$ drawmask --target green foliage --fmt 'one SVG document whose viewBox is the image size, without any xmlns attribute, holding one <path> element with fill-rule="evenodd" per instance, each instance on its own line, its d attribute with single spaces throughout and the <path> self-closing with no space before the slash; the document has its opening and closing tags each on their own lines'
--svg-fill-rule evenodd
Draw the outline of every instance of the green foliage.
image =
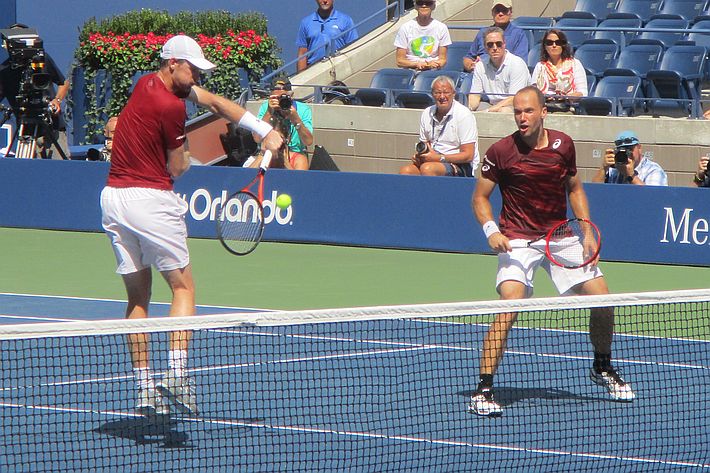
<svg viewBox="0 0 710 473">
<path fill-rule="evenodd" d="M 100 133 L 106 117 L 118 114 L 126 103 L 134 74 L 141 72 L 158 70 L 161 47 L 169 38 L 177 34 L 185 34 L 196 39 L 208 59 L 217 65 L 217 69 L 204 79 L 203 85 L 206 89 L 234 100 L 238 98 L 241 92 L 238 76 L 238 68 L 246 69 L 253 80 L 259 79 L 267 67 L 276 68 L 280 65 L 276 40 L 266 34 L 266 18 L 260 13 L 250 13 L 235 15 L 224 11 L 182 12 L 172 15 L 167 12 L 142 9 L 102 20 L 90 19 L 83 26 L 79 36 L 80 44 L 75 53 L 77 64 L 84 70 L 87 129 L 87 140 Z M 104 97 L 98 96 L 95 81 L 97 70 L 106 69 L 111 79 L 111 97 L 103 108 L 97 105 L 104 102 Z"/>
</svg>

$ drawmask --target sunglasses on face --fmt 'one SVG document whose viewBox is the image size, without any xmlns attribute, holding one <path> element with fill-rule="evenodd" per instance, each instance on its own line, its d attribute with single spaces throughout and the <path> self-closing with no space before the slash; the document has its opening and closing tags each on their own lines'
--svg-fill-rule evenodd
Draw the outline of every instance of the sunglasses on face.
<svg viewBox="0 0 710 473">
<path fill-rule="evenodd" d="M 435 2 L 433 1 L 417 1 L 415 4 L 420 7 L 431 7 L 433 6 Z"/>
<path fill-rule="evenodd" d="M 509 14 L 510 9 L 500 6 L 493 8 L 493 12 L 496 14 Z"/>
<path fill-rule="evenodd" d="M 552 40 L 547 38 L 544 42 L 545 46 L 550 46 L 554 45 L 561 46 L 565 46 L 567 43 L 567 41 L 562 39 Z"/>
<path fill-rule="evenodd" d="M 491 49 L 495 46 L 497 48 L 502 48 L 503 46 L 503 41 L 496 41 L 494 42 L 488 42 L 486 43 L 486 47 L 487 49 Z"/>
<path fill-rule="evenodd" d="M 634 145 L 638 142 L 637 138 L 633 137 L 628 137 L 621 140 L 615 140 L 614 144 L 617 147 Z"/>
</svg>

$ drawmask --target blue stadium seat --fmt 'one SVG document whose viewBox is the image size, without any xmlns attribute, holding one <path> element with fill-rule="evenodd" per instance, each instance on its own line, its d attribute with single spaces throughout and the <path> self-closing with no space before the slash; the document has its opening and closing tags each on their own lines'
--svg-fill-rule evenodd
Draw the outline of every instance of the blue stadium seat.
<svg viewBox="0 0 710 473">
<path fill-rule="evenodd" d="M 678 117 L 696 116 L 698 103 L 700 99 L 700 86 L 705 70 L 705 63 L 706 51 L 704 47 L 698 46 L 681 45 L 672 47 L 667 50 L 658 68 L 649 71 L 646 76 L 649 83 L 649 94 L 648 109 L 651 114 Z"/>
<path fill-rule="evenodd" d="M 662 2 L 661 0 L 621 0 L 616 11 L 619 13 L 626 13 L 635 15 L 644 22 L 648 22 L 652 15 L 656 14 L 661 6 Z"/>
<path fill-rule="evenodd" d="M 449 45 L 447 49 L 447 62 L 442 70 L 449 71 L 456 71 L 463 72 L 463 59 L 470 49 L 472 42 L 457 41 Z"/>
<path fill-rule="evenodd" d="M 554 22 L 554 18 L 544 17 L 521 16 L 513 18 L 512 23 L 516 26 L 527 31 L 531 31 L 532 37 L 532 42 L 529 37 L 529 45 L 535 44 L 541 42 L 546 30 L 552 28 Z M 531 26 L 545 28 L 538 30 L 530 30 L 525 28 Z"/>
<path fill-rule="evenodd" d="M 616 43 L 611 42 L 611 40 L 588 40 L 577 48 L 574 55 L 582 64 L 587 72 L 599 77 L 603 75 L 604 71 L 614 64 L 619 53 L 619 49 Z"/>
<path fill-rule="evenodd" d="M 705 78 L 706 80 L 710 79 L 710 60 L 707 59 L 710 54 L 710 33 L 700 33 L 693 30 L 710 30 L 710 17 L 699 17 L 704 19 L 698 20 L 692 27 L 687 38 L 688 42 L 695 45 L 705 47 L 707 52 L 706 55 L 706 63 Z"/>
<path fill-rule="evenodd" d="M 531 74 L 535 67 L 540 60 L 541 54 L 541 43 L 537 43 L 532 47 L 530 48 L 526 62 L 529 70 Z"/>
<path fill-rule="evenodd" d="M 592 74 L 587 74 L 587 82 L 588 96 L 592 96 L 597 82 L 597 77 Z"/>
<path fill-rule="evenodd" d="M 609 68 L 605 71 L 604 75 L 628 75 L 637 76 L 645 79 L 646 75 L 649 70 L 655 69 L 663 55 L 663 47 L 656 44 L 632 44 L 622 49 L 613 66 Z"/>
<path fill-rule="evenodd" d="M 354 98 L 354 102 L 361 105 L 382 107 L 381 106 L 391 106 L 393 102 L 392 97 L 394 91 L 402 91 L 411 90 L 415 74 L 413 70 L 409 69 L 391 68 L 385 68 L 376 72 L 371 81 L 370 87 L 357 90 Z"/>
<path fill-rule="evenodd" d="M 665 0 L 662 5 L 657 14 L 652 15 L 650 19 L 659 18 L 672 18 L 672 17 L 684 19 L 689 21 L 702 14 L 707 5 L 707 0 Z"/>
<path fill-rule="evenodd" d="M 590 12 L 598 21 L 604 20 L 610 13 L 616 12 L 617 0 L 577 0 L 574 9 L 576 11 Z"/>
<path fill-rule="evenodd" d="M 554 27 L 563 31 L 564 31 L 570 44 L 575 49 L 585 41 L 591 38 L 597 25 L 596 19 L 590 18 L 580 18 L 562 17 L 555 23 Z M 566 27 L 575 27 L 586 28 L 586 30 L 567 30 Z"/>
<path fill-rule="evenodd" d="M 687 33 L 677 33 L 661 31 L 643 31 L 637 38 L 630 42 L 632 44 L 651 43 L 656 42 L 662 45 L 666 50 L 677 42 L 685 40 Z M 689 21 L 684 19 L 662 18 L 657 18 L 649 21 L 644 27 L 645 28 L 687 29 L 689 25 Z"/>
<path fill-rule="evenodd" d="M 429 70 L 419 73 L 415 78 L 411 91 L 399 92 L 395 92 L 395 105 L 399 107 L 422 109 L 434 104 L 434 99 L 431 93 L 432 82 L 440 75 L 445 75 L 449 77 L 453 80 L 456 88 L 460 77 L 460 72 L 454 71 Z"/>
<path fill-rule="evenodd" d="M 605 31 L 597 30 L 594 34 L 593 39 L 609 39 L 615 41 L 621 49 L 625 46 L 638 35 L 635 31 L 629 31 L 629 29 L 636 28 L 641 28 L 642 22 L 639 18 L 632 16 L 624 17 L 620 16 L 605 19 L 597 26 L 601 27 L 620 28 L 626 29 L 626 31 Z"/>
<path fill-rule="evenodd" d="M 642 101 L 640 101 L 641 79 L 635 76 L 606 76 L 599 80 L 594 88 L 593 94 L 587 97 L 581 99 L 576 109 L 576 114 L 587 115 L 597 115 L 606 116 L 610 115 L 631 116 L 643 109 Z"/>
</svg>

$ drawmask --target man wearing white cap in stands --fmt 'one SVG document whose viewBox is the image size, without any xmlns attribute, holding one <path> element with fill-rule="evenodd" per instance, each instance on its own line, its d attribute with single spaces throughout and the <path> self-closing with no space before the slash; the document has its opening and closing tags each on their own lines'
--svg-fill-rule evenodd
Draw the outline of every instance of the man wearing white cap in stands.
<svg viewBox="0 0 710 473">
<path fill-rule="evenodd" d="M 189 205 L 173 191 L 173 182 L 189 169 L 190 161 L 185 134 L 186 99 L 205 107 L 217 115 L 255 133 L 262 141 L 262 147 L 275 153 L 282 146 L 282 138 L 272 127 L 231 101 L 197 86 L 200 73 L 217 67 L 204 57 L 202 50 L 195 40 L 181 34 L 168 40 L 162 48 L 159 71 L 140 78 L 121 115 L 115 130 L 109 177 L 101 195 L 102 225 L 111 241 L 117 261 L 117 273 L 122 276 L 128 299 L 126 318 L 147 318 L 152 284 L 152 267 L 159 271 L 170 287 L 173 295 L 169 316 L 195 316 L 195 292 L 188 250 L 185 217 Z M 145 333 L 128 335 L 128 345 L 138 392 L 137 413 L 147 416 L 169 414 L 168 400 L 181 412 L 192 415 L 198 414 L 194 385 L 188 374 L 187 365 L 190 331 L 170 333 L 168 372 L 156 384 L 150 370 L 148 337 Z"/>
</svg>

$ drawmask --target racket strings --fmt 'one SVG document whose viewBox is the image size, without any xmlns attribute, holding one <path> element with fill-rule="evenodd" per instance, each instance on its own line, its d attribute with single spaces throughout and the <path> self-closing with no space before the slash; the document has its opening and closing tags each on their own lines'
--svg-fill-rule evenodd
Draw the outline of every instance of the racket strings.
<svg viewBox="0 0 710 473">
<path fill-rule="evenodd" d="M 218 211 L 218 235 L 222 243 L 230 252 L 241 255 L 251 252 L 261 240 L 264 228 L 263 209 L 256 196 L 248 192 L 242 191 L 230 197 Z"/>
<path fill-rule="evenodd" d="M 593 260 L 599 254 L 600 239 L 600 235 L 596 227 L 589 221 L 579 219 L 569 221 L 553 230 L 548 238 L 548 251 L 550 259 L 557 264 L 568 268 L 581 267 Z"/>
</svg>

